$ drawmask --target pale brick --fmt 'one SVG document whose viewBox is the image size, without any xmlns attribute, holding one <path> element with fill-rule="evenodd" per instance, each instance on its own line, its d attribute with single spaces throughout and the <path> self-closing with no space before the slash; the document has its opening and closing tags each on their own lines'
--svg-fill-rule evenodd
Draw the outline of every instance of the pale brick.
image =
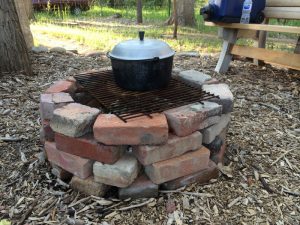
<svg viewBox="0 0 300 225">
<path fill-rule="evenodd" d="M 103 197 L 106 193 L 110 187 L 107 185 L 99 183 L 94 181 L 94 177 L 92 176 L 89 177 L 85 179 L 82 179 L 76 176 L 73 176 L 72 181 L 71 179 L 70 185 L 72 189 L 82 193 L 86 195 L 91 195 L 101 197 Z"/>
<path fill-rule="evenodd" d="M 153 183 L 145 174 L 141 175 L 128 187 L 124 188 L 119 188 L 119 198 L 121 199 L 125 199 L 132 198 L 130 199 L 147 198 L 154 198 L 158 196 L 158 185 Z"/>
<path fill-rule="evenodd" d="M 92 171 L 93 161 L 91 160 L 86 159 L 57 150 L 54 142 L 47 142 L 46 140 L 45 144 L 45 148 L 47 155 L 48 160 L 56 165 L 69 172 L 76 176 L 80 177 L 80 178 L 84 179 L 92 175 Z"/>
<path fill-rule="evenodd" d="M 62 107 L 70 103 L 74 102 L 74 101 L 70 95 L 71 94 L 67 93 L 59 92 L 60 93 L 46 94 L 41 94 L 40 99 L 40 112 L 42 120 L 50 120 L 52 119 L 54 110 L 58 108 Z"/>
<path fill-rule="evenodd" d="M 148 176 L 154 183 L 159 184 L 184 176 L 191 174 L 204 169 L 208 167 L 209 157 L 210 153 L 208 149 L 203 146 L 201 149 L 194 151 L 189 152 L 181 156 L 176 157 L 171 159 L 155 163 L 151 165 L 145 167 L 145 171 Z"/>
<path fill-rule="evenodd" d="M 209 144 L 214 141 L 214 140 L 223 130 L 223 129 L 227 127 L 230 121 L 230 113 L 226 114 L 223 114 L 221 117 L 221 118 L 220 122 L 203 130 L 201 130 L 201 132 L 203 136 L 203 140 L 202 140 L 204 144 Z"/>
<path fill-rule="evenodd" d="M 197 103 L 184 106 L 166 111 L 164 112 L 167 118 L 170 129 L 178 136 L 186 136 L 196 131 L 204 128 L 218 122 L 219 119 L 218 116 L 221 115 L 222 110 L 222 106 L 212 102 L 204 101 L 203 104 Z M 208 119 L 213 116 L 215 118 Z"/>
<path fill-rule="evenodd" d="M 133 146 L 133 152 L 141 163 L 144 165 L 147 165 L 179 156 L 191 150 L 195 150 L 199 149 L 202 145 L 202 136 L 200 132 L 196 132 L 188 136 L 183 137 L 179 137 L 175 135 L 170 134 L 168 141 L 165 145 L 153 146 Z"/>
<path fill-rule="evenodd" d="M 126 123 L 121 120 L 116 116 L 112 114 L 102 114 L 98 116 L 98 117 L 94 125 L 93 132 L 94 130 L 94 136 L 96 140 L 107 145 L 154 145 L 166 143 L 168 136 L 168 126 L 166 118 L 163 114 L 153 114 L 152 118 L 144 117 L 135 118 L 130 120 Z"/>
<path fill-rule="evenodd" d="M 100 110 L 86 106 L 76 103 L 71 103 L 61 108 L 54 110 L 53 117 L 50 123 L 51 128 L 56 132 L 72 137 L 79 137 L 92 131 L 92 127 L 95 120 L 97 116 L 100 112 Z"/>
<path fill-rule="evenodd" d="M 189 185 L 193 183 L 197 183 L 199 185 L 208 183 L 211 179 L 215 179 L 219 177 L 219 173 L 218 169 L 216 165 L 213 161 L 210 161 L 207 168 L 204 169 L 192 174 L 184 176 L 168 182 L 161 184 L 161 188 L 165 190 L 175 190 L 184 186 L 185 186 Z"/>
<path fill-rule="evenodd" d="M 204 91 L 208 92 L 217 96 L 219 96 L 219 98 L 215 98 L 208 100 L 214 102 L 215 102 L 221 105 L 222 105 L 223 108 L 222 113 L 225 114 L 229 113 L 233 111 L 233 104 L 234 98 L 232 93 L 230 90 L 228 85 L 226 84 L 220 83 L 222 84 L 217 84 L 203 85 L 202 87 Z"/>
<path fill-rule="evenodd" d="M 201 86 L 212 79 L 212 77 L 211 76 L 195 70 L 189 70 L 185 71 L 181 71 L 177 77 L 177 78 L 190 85 L 196 87 L 203 87 Z"/>
<path fill-rule="evenodd" d="M 99 162 L 95 162 L 93 168 L 94 178 L 96 182 L 98 182 L 109 185 L 119 187 L 127 187 L 131 184 L 132 184 L 136 177 L 137 177 L 139 168 L 136 158 L 131 155 L 127 154 L 126 154 L 114 164 L 111 165 L 107 164 L 103 164 Z"/>
</svg>

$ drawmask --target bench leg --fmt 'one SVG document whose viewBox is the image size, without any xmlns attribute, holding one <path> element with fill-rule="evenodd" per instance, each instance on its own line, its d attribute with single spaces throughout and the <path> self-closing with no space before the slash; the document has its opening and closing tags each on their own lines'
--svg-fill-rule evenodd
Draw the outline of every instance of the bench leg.
<svg viewBox="0 0 300 225">
<path fill-rule="evenodd" d="M 255 47 L 261 48 L 265 48 L 266 47 L 267 33 L 266 31 L 259 31 L 259 34 L 258 41 L 255 42 Z M 254 58 L 253 63 L 258 66 L 262 66 L 264 65 L 264 61 L 258 60 L 259 59 L 255 59 Z M 263 24 L 267 24 L 269 23 L 269 19 L 265 19 L 265 22 L 264 20 Z"/>
<path fill-rule="evenodd" d="M 300 54 L 300 37 L 299 35 L 298 39 L 295 50 L 294 51 L 295 54 Z"/>
<path fill-rule="evenodd" d="M 223 43 L 222 51 L 221 51 L 217 65 L 215 69 L 216 72 L 220 73 L 227 72 L 228 69 L 231 61 L 232 60 L 232 56 L 231 52 L 230 54 L 231 48 L 235 43 L 237 39 L 237 35 L 238 31 L 237 29 L 230 29 L 224 28 L 222 33 L 223 39 L 224 40 Z"/>
</svg>

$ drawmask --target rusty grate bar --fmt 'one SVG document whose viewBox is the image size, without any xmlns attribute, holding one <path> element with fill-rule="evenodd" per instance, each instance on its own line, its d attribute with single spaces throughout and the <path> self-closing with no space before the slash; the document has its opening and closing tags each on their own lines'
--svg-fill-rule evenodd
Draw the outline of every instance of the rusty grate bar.
<svg viewBox="0 0 300 225">
<path fill-rule="evenodd" d="M 147 116 L 151 118 L 151 114 L 162 112 L 166 110 L 197 102 L 201 103 L 202 101 L 219 97 L 204 91 L 201 89 L 193 87 L 175 78 L 172 78 L 168 87 L 164 89 L 144 92 L 137 92 L 125 90 L 116 85 L 112 71 L 108 70 L 109 71 L 102 71 L 83 73 L 75 76 L 76 81 L 102 105 L 108 113 L 112 113 L 119 117 L 122 121 L 126 122 L 131 119 L 143 116 Z"/>
</svg>

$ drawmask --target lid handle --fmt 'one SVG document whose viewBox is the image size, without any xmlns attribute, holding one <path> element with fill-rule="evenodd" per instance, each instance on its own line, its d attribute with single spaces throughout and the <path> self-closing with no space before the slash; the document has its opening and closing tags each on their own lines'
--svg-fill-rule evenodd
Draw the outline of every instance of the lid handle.
<svg viewBox="0 0 300 225">
<path fill-rule="evenodd" d="M 140 41 L 144 41 L 145 31 L 139 31 L 139 37 Z"/>
</svg>

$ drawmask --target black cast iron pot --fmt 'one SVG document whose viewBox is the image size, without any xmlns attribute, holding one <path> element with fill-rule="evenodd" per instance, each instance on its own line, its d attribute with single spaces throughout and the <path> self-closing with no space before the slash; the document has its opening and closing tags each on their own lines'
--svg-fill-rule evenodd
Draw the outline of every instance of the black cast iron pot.
<svg viewBox="0 0 300 225">
<path fill-rule="evenodd" d="M 175 53 L 170 47 L 169 45 L 162 41 L 150 39 L 144 40 L 144 32 L 139 32 L 140 40 L 131 40 L 122 42 L 115 46 L 113 50 L 108 55 L 111 61 L 115 81 L 121 88 L 133 91 L 148 91 L 163 88 L 167 86 L 171 78 L 173 62 L 173 58 Z"/>
</svg>

